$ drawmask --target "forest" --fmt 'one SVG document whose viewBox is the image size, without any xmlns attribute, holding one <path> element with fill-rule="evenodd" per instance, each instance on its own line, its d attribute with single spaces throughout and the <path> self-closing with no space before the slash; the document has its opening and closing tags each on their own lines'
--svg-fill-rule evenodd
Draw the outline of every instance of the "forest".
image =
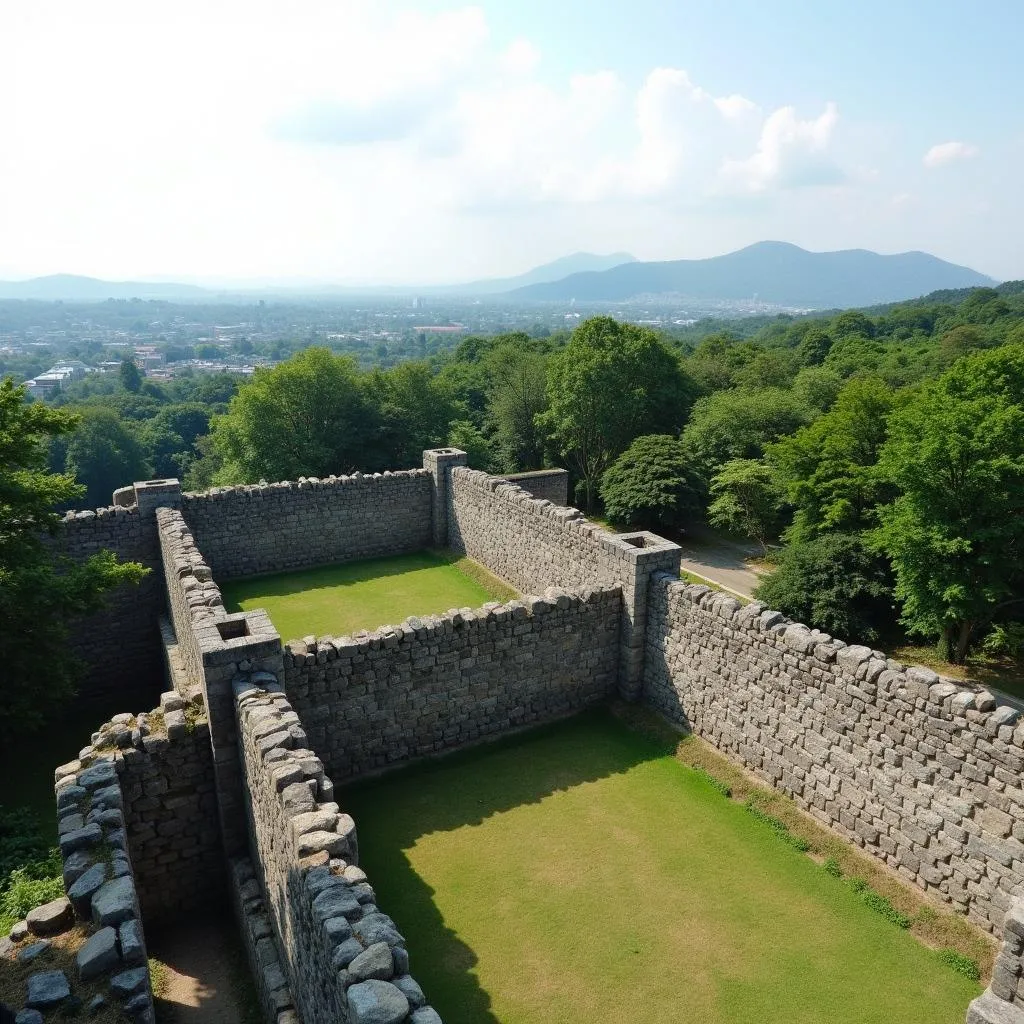
<svg viewBox="0 0 1024 1024">
<path fill-rule="evenodd" d="M 188 488 L 418 466 L 423 448 L 451 445 L 466 449 L 474 467 L 503 473 L 563 464 L 571 472 L 579 506 L 619 527 L 647 526 L 676 537 L 698 520 L 760 542 L 773 569 L 756 595 L 774 607 L 842 638 L 890 645 L 907 640 L 934 644 L 944 661 L 959 663 L 980 652 L 1018 658 L 1024 637 L 1024 282 L 1013 282 L 867 310 L 726 324 L 706 323 L 668 335 L 602 316 L 583 321 L 574 331 L 537 337 L 521 333 L 465 338 L 452 350 L 385 368 L 361 369 L 351 357 L 311 346 L 246 381 L 222 375 L 149 382 L 127 361 L 119 374 L 89 376 L 59 397 L 59 404 L 79 417 L 75 429 L 52 440 L 49 468 L 74 475 L 86 489 L 85 505 L 107 504 L 115 487 L 150 476 L 180 476 Z"/>
</svg>

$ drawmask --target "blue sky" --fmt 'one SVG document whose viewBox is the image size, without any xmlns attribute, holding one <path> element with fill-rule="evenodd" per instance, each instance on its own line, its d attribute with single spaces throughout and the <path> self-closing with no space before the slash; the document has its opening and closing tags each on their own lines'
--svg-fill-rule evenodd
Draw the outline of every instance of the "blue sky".
<svg viewBox="0 0 1024 1024">
<path fill-rule="evenodd" d="M 103 276 L 429 283 L 511 273 L 576 250 L 628 250 L 645 259 L 702 258 L 770 237 L 817 249 L 863 247 L 885 252 L 922 249 L 1001 278 L 1024 277 L 1024 64 L 1016 52 L 1024 25 L 1024 5 L 1019 3 L 859 2 L 602 2 L 522 0 L 467 5 L 346 0 L 186 0 L 163 6 L 115 0 L 25 0 L 0 12 L 0 277 L 65 271 Z"/>
</svg>

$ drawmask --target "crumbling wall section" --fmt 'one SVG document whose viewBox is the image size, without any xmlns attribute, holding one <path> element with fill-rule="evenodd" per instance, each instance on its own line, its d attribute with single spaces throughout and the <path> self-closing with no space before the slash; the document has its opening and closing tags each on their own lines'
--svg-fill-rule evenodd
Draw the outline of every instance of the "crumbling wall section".
<svg viewBox="0 0 1024 1024">
<path fill-rule="evenodd" d="M 324 478 L 231 487 L 184 495 L 182 509 L 187 522 L 214 575 L 220 580 L 411 552 L 431 547 L 431 490 L 429 473 L 419 470 Z"/>
<path fill-rule="evenodd" d="M 375 894 L 358 865 L 355 824 L 334 802 L 333 786 L 317 756 L 308 748 L 305 731 L 278 685 L 241 674 L 234 680 L 240 754 L 246 789 L 253 877 L 262 893 L 278 957 L 264 945 L 267 967 L 256 976 L 263 1004 L 272 1009 L 278 1022 L 294 1008 L 284 1005 L 290 993 L 295 999 L 294 1009 L 305 1024 L 366 1024 L 377 1021 L 441 1024 L 438 1015 L 428 1007 L 421 989 L 409 974 L 409 953 L 393 921 L 377 908 Z M 254 948 L 250 956 L 259 963 L 260 948 Z M 254 888 L 248 889 L 247 899 L 257 899 Z M 243 937 L 256 934 L 243 924 Z"/>
<path fill-rule="evenodd" d="M 923 668 L 905 666 L 868 647 L 847 644 L 789 620 L 757 603 L 745 605 L 716 592 L 664 576 L 653 581 L 643 696 L 666 716 L 681 722 L 796 800 L 801 806 L 928 893 L 990 930 L 1001 928 L 1012 896 L 1024 880 L 1024 730 L 1017 709 L 998 704 L 991 694 L 956 685 Z"/>
<path fill-rule="evenodd" d="M 286 645 L 284 677 L 288 697 L 334 778 L 340 781 L 470 743 L 478 739 L 573 712 L 612 695 L 616 686 L 621 595 L 617 588 L 568 592 L 550 588 L 544 596 L 455 610 L 444 615 L 408 618 L 403 624 L 353 636 Z"/>
</svg>

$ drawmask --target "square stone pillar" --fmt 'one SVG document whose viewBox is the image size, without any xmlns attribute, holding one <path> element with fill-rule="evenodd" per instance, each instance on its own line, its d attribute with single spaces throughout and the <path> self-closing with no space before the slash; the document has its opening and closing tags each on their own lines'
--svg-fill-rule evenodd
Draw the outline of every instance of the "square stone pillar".
<svg viewBox="0 0 1024 1024">
<path fill-rule="evenodd" d="M 601 541 L 612 572 L 621 585 L 623 598 L 623 613 L 620 628 L 619 690 L 624 700 L 633 701 L 638 700 L 642 690 L 647 618 L 648 586 L 653 573 L 666 572 L 678 577 L 681 563 L 681 547 L 647 530 L 606 536 Z"/>
<path fill-rule="evenodd" d="M 443 448 L 423 451 L 423 468 L 429 471 L 432 477 L 432 540 L 434 548 L 444 548 L 448 546 L 448 496 L 450 480 L 450 471 L 453 466 L 468 466 L 468 456 L 466 452 L 453 448 Z"/>
<path fill-rule="evenodd" d="M 175 478 L 167 479 L 142 481 L 133 484 L 136 505 L 141 516 L 146 516 L 154 512 L 157 507 L 180 507 L 182 503 L 182 494 L 180 482 Z M 114 505 L 123 504 L 125 487 L 114 493 Z"/>
</svg>

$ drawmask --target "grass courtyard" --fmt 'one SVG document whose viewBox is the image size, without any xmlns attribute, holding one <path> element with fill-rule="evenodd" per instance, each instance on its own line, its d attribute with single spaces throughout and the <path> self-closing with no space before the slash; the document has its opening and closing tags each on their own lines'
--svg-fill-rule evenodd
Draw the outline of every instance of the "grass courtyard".
<svg viewBox="0 0 1024 1024">
<path fill-rule="evenodd" d="M 339 798 L 359 823 L 361 858 L 384 906 L 408 939 L 413 973 L 447 1024 L 588 1024 L 626 1020 L 634 1024 L 885 1024 L 962 1024 L 967 1004 L 982 987 L 950 969 L 934 951 L 868 907 L 844 879 L 834 877 L 672 755 L 673 748 L 631 730 L 601 711 L 349 788 Z"/>
<path fill-rule="evenodd" d="M 479 606 L 491 600 L 508 600 L 516 593 L 471 561 L 428 550 L 402 556 L 382 558 L 229 581 L 220 587 L 228 612 L 264 608 L 285 641 L 308 635 L 347 635 L 389 624 L 397 624 L 410 615 L 440 614 L 452 608 Z"/>
</svg>

